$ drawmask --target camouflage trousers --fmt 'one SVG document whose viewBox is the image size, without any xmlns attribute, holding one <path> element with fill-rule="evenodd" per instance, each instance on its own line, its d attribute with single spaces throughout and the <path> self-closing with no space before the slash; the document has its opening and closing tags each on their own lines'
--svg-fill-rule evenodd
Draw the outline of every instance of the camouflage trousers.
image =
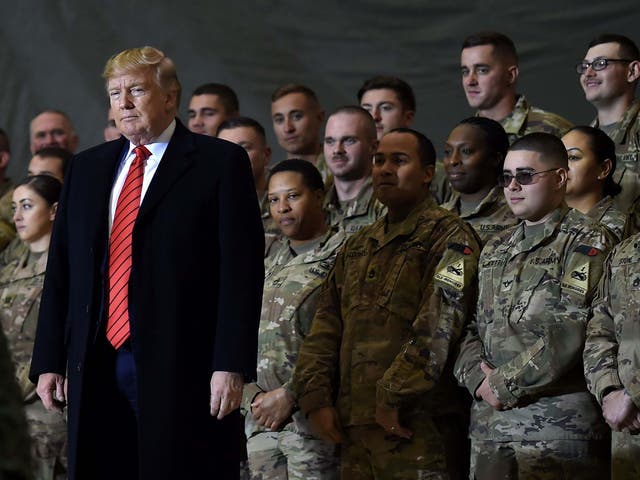
<svg viewBox="0 0 640 480">
<path fill-rule="evenodd" d="M 635 480 L 640 479 L 640 435 L 631 435 L 627 433 L 617 432 L 612 432 L 612 480 Z"/>
<path fill-rule="evenodd" d="M 63 480 L 67 478 L 67 462 L 66 425 L 65 416 L 56 412 L 47 411 L 39 399 L 24 406 L 32 445 L 32 459 L 34 463 L 34 480 Z"/>
<path fill-rule="evenodd" d="M 401 424 L 414 433 L 410 440 L 387 434 L 378 424 L 350 427 L 345 430 L 346 436 L 341 452 L 341 479 L 346 480 L 403 480 L 407 479 L 420 480 L 455 480 L 465 478 L 468 471 L 468 461 L 469 453 L 465 424 L 461 419 L 453 415 L 435 418 L 425 414 L 409 415 Z"/>
<path fill-rule="evenodd" d="M 338 480 L 338 458 L 336 454 L 336 447 L 309 435 L 284 430 L 277 432 L 261 432 L 249 438 L 247 443 L 248 463 L 252 480 L 284 480 L 288 479 L 305 480 Z"/>
<path fill-rule="evenodd" d="M 471 440 L 471 480 L 575 480 L 605 480 L 610 478 L 610 468 L 609 439 L 605 440 L 560 440 L 509 442 L 499 442 Z"/>
</svg>

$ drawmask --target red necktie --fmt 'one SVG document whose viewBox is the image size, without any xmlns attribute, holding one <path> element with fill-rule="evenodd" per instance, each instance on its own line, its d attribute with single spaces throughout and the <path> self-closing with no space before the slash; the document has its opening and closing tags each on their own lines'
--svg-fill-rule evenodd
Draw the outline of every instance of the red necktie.
<svg viewBox="0 0 640 480">
<path fill-rule="evenodd" d="M 119 348 L 130 336 L 128 301 L 128 292 L 130 273 L 132 265 L 132 234 L 140 203 L 144 173 L 145 161 L 151 154 L 145 146 L 138 146 L 134 148 L 135 157 L 130 167 L 121 192 L 118 199 L 111 232 L 109 251 L 109 298 L 108 317 L 106 334 L 107 338 L 114 348 Z"/>
</svg>

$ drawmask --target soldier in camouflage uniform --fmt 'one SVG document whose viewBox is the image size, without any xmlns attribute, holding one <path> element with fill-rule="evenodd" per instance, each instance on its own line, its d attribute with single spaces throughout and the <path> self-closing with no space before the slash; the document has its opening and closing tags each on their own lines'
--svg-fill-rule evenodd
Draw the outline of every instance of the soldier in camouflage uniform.
<svg viewBox="0 0 640 480">
<path fill-rule="evenodd" d="M 464 401 L 457 392 L 451 369 L 458 340 L 476 298 L 476 271 L 479 243 L 473 230 L 454 215 L 436 206 L 429 193 L 428 184 L 432 177 L 435 152 L 429 140 L 413 130 L 397 129 L 383 136 L 374 160 L 373 181 L 376 196 L 389 208 L 386 216 L 351 236 L 338 255 L 334 269 L 323 286 L 311 332 L 301 347 L 294 377 L 294 386 L 302 412 L 307 415 L 315 432 L 329 441 L 341 444 L 341 475 L 344 480 L 429 478 L 436 479 L 460 478 L 459 471 L 465 468 L 464 458 L 455 458 L 464 441 L 463 416 Z"/>
<path fill-rule="evenodd" d="M 19 388 L 15 381 L 14 366 L 3 331 L 0 328 L 0 479 L 30 480 L 33 478 L 31 468 L 31 461 L 29 441 L 23 407 L 22 396 Z"/>
<path fill-rule="evenodd" d="M 625 237 L 625 226 L 628 216 L 614 207 L 613 202 L 616 196 L 620 194 L 622 188 L 615 182 L 616 164 L 615 144 L 603 131 L 589 126 L 576 126 L 569 131 L 561 138 L 567 150 L 569 167 L 566 194 L 566 202 L 571 207 L 601 223 L 611 230 L 619 241 Z"/>
<path fill-rule="evenodd" d="M 640 321 L 638 317 L 640 310 L 640 235 L 636 234 L 617 246 L 608 258 L 593 309 L 593 314 L 587 326 L 587 338 L 583 357 L 585 374 L 591 391 L 602 406 L 604 416 L 614 431 L 612 435 L 612 479 L 617 480 L 634 480 L 640 478 L 640 435 L 640 333 Z"/>
<path fill-rule="evenodd" d="M 342 245 L 346 237 L 343 231 L 329 228 L 325 221 L 322 207 L 323 183 L 318 171 L 305 160 L 285 160 L 274 167 L 270 176 L 268 196 L 273 219 L 281 225 L 285 241 L 272 258 L 266 271 L 259 333 L 257 382 L 245 385 L 243 396 L 243 408 L 246 414 L 246 429 L 251 477 L 257 480 L 278 479 L 336 479 L 338 474 L 335 446 L 314 436 L 304 415 L 296 409 L 291 387 L 291 378 L 300 345 L 310 329 L 321 284 L 331 270 L 338 250 Z"/>
<path fill-rule="evenodd" d="M 14 216 L 19 236 L 29 247 L 20 259 L 15 259 L 0 270 L 0 321 L 9 344 L 16 370 L 15 374 L 22 392 L 27 420 L 32 441 L 35 476 L 37 480 L 66 479 L 66 421 L 60 413 L 47 411 L 36 393 L 36 387 L 28 378 L 46 265 L 48 243 L 61 185 L 58 180 L 46 175 L 27 178 L 17 186 L 13 196 Z"/>
<path fill-rule="evenodd" d="M 288 159 L 298 158 L 309 161 L 318 169 L 325 183 L 325 191 L 331 184 L 332 178 L 322 151 L 322 146 L 320 142 L 320 134 L 324 118 L 324 112 L 315 93 L 307 86 L 295 84 L 287 84 L 276 89 L 272 95 L 271 112 L 274 132 L 279 144 L 285 150 Z"/>
<path fill-rule="evenodd" d="M 485 32 L 471 35 L 465 39 L 462 46 L 461 59 L 462 84 L 470 107 L 477 109 L 477 115 L 490 118 L 500 122 L 508 135 L 511 143 L 525 135 L 535 132 L 544 132 L 560 137 L 571 127 L 571 123 L 557 114 L 531 106 L 523 95 L 516 93 L 516 84 L 518 76 L 518 59 L 515 47 L 511 39 L 501 33 L 493 32 Z"/>
<path fill-rule="evenodd" d="M 586 98 L 597 110 L 597 118 L 591 123 L 594 127 L 599 128 L 609 135 L 616 145 L 617 169 L 614 179 L 622 188 L 622 193 L 614 199 L 614 204 L 618 210 L 626 213 L 640 193 L 640 106 L 635 93 L 640 76 L 640 53 L 635 43 L 625 36 L 606 34 L 597 37 L 589 43 L 584 60 L 577 65 L 577 71 L 580 75 L 580 82 Z"/>
<path fill-rule="evenodd" d="M 582 370 L 581 359 L 588 313 L 605 257 L 613 243 L 613 237 L 606 228 L 566 205 L 564 199 L 567 171 L 567 153 L 561 141 L 554 136 L 543 133 L 534 133 L 514 143 L 506 157 L 502 183 L 509 204 L 515 215 L 525 220 L 488 242 L 482 251 L 479 263 L 479 296 L 475 320 L 468 327 L 455 368 L 457 378 L 475 398 L 471 413 L 472 472 L 477 480 L 512 479 L 538 480 L 566 478 L 599 479 L 607 478 L 609 467 L 609 434 L 595 401 L 587 390 Z"/>
<path fill-rule="evenodd" d="M 502 189 L 497 186 L 498 175 L 502 172 L 502 166 L 509 144 L 507 135 L 501 125 L 496 121 L 483 117 L 470 117 L 460 122 L 453 130 L 445 143 L 444 156 L 444 167 L 450 182 L 456 192 L 450 200 L 441 206 L 458 215 L 472 226 L 484 244 L 492 237 L 519 222 L 507 205 Z"/>
<path fill-rule="evenodd" d="M 359 106 L 347 106 L 337 109 L 328 119 L 325 129 L 324 154 L 334 178 L 333 184 L 325 196 L 324 205 L 330 225 L 338 225 L 349 235 L 374 222 L 386 213 L 386 208 L 374 197 L 371 176 L 372 160 L 377 147 L 376 126 L 370 114 Z"/>
</svg>

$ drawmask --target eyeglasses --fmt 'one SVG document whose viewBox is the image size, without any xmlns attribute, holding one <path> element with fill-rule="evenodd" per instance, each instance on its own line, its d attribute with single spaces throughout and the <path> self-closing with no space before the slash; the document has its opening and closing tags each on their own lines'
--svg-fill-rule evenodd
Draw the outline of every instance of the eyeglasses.
<svg viewBox="0 0 640 480">
<path fill-rule="evenodd" d="M 633 60 L 627 59 L 617 59 L 603 58 L 599 58 L 591 62 L 584 61 L 576 65 L 576 72 L 579 74 L 583 74 L 590 67 L 595 71 L 600 71 L 606 69 L 610 62 L 616 62 L 629 63 Z"/>
<path fill-rule="evenodd" d="M 533 183 L 534 177 L 536 175 L 549 172 L 558 170 L 558 168 L 555 168 L 547 170 L 537 172 L 525 171 L 518 172 L 514 175 L 507 173 L 503 173 L 498 176 L 498 185 L 503 188 L 508 187 L 514 179 L 520 185 L 528 185 Z"/>
</svg>

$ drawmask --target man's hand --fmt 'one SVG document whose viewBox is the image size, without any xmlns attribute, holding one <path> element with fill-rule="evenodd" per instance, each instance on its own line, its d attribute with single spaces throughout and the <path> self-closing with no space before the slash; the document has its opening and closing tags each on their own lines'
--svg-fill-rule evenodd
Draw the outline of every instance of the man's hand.
<svg viewBox="0 0 640 480">
<path fill-rule="evenodd" d="M 376 422 L 388 433 L 402 438 L 409 439 L 412 437 L 413 433 L 412 431 L 401 426 L 399 422 L 399 413 L 397 408 L 392 408 L 385 406 L 377 405 L 376 410 Z"/>
<path fill-rule="evenodd" d="M 343 442 L 342 431 L 337 411 L 334 407 L 323 407 L 313 411 L 308 415 L 308 419 L 313 431 L 316 435 L 327 443 L 338 444 Z"/>
<path fill-rule="evenodd" d="M 629 396 L 622 388 L 608 393 L 603 399 L 602 406 L 603 416 L 612 429 L 616 431 L 628 431 L 631 433 L 636 433 L 640 432 L 640 412 Z"/>
<path fill-rule="evenodd" d="M 264 393 L 258 394 L 251 405 L 251 409 L 254 420 L 260 425 L 271 430 L 277 430 L 286 419 L 290 417 L 293 411 L 295 403 L 293 397 L 284 388 L 280 388 Z"/>
<path fill-rule="evenodd" d="M 242 395 L 243 385 L 244 383 L 241 375 L 233 372 L 217 371 L 212 374 L 210 385 L 211 396 L 210 399 L 210 414 L 220 420 L 240 406 Z"/>
<path fill-rule="evenodd" d="M 504 406 L 496 396 L 490 387 L 489 382 L 489 377 L 493 369 L 483 362 L 481 362 L 480 366 L 485 376 L 484 380 L 478 388 L 475 393 L 475 397 L 483 400 L 496 410 L 503 410 Z"/>
<path fill-rule="evenodd" d="M 66 380 L 62 375 L 53 373 L 47 373 L 39 375 L 38 384 L 36 390 L 44 405 L 47 410 L 62 413 L 63 409 L 66 404 Z"/>
</svg>

